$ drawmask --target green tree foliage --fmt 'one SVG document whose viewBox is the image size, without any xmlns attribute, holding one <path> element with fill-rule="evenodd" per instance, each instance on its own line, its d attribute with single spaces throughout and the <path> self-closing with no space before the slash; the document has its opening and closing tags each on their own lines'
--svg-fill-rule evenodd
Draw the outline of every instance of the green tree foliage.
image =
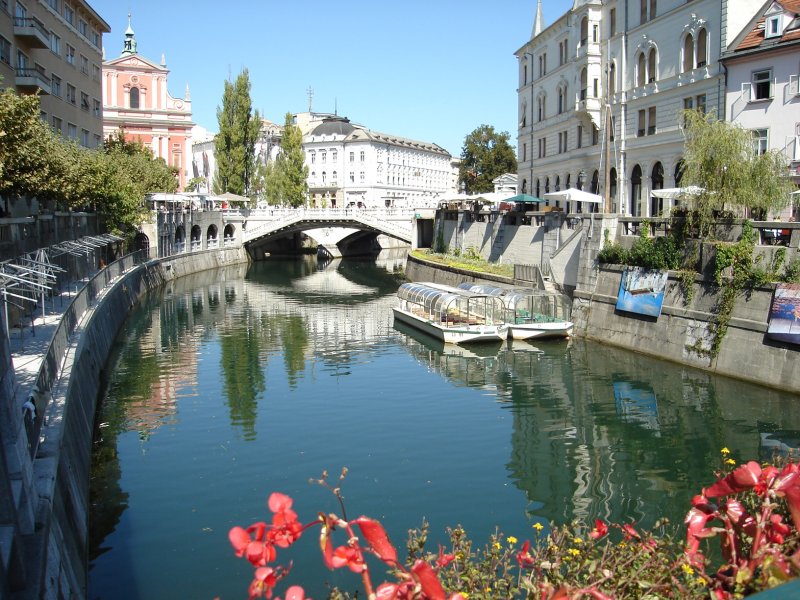
<svg viewBox="0 0 800 600">
<path fill-rule="evenodd" d="M 260 135 L 262 121 L 259 112 L 253 110 L 250 93 L 251 87 L 248 70 L 244 69 L 237 77 L 235 82 L 225 81 L 221 107 L 217 111 L 219 132 L 215 137 L 215 155 L 217 163 L 217 172 L 214 181 L 214 190 L 217 194 L 228 192 L 240 195 L 252 195 L 256 178 L 257 166 L 255 152 L 255 147 Z"/>
<path fill-rule="evenodd" d="M 36 197 L 40 200 L 51 200 L 67 207 L 96 210 L 109 230 L 122 233 L 138 228 L 145 213 L 144 198 L 148 192 L 173 192 L 177 189 L 176 170 L 168 166 L 163 160 L 154 158 L 151 152 L 140 143 L 126 141 L 121 130 L 100 149 L 86 149 L 54 133 L 40 118 L 40 103 L 38 97 L 18 95 L 14 90 L 8 89 L 0 92 L 0 194 L 7 197 L 21 196 Z"/>
<path fill-rule="evenodd" d="M 786 175 L 786 160 L 776 151 L 756 154 L 751 132 L 728 122 L 718 120 L 714 114 L 703 114 L 698 111 L 688 110 L 683 112 L 685 143 L 685 167 L 683 183 L 700 186 L 703 190 L 696 199 L 694 216 L 698 218 L 699 234 L 704 238 L 712 233 L 710 228 L 714 214 L 735 208 L 745 209 L 752 216 L 758 219 L 764 219 L 771 213 L 779 211 L 787 205 L 790 199 L 790 183 Z"/>
<path fill-rule="evenodd" d="M 307 186 L 308 168 L 304 163 L 304 155 L 302 147 L 302 131 L 294 125 L 291 113 L 287 113 L 285 117 L 284 128 L 280 151 L 273 166 L 267 166 L 266 177 L 266 197 L 270 204 L 286 203 L 294 208 L 303 205 L 307 196 Z"/>
<path fill-rule="evenodd" d="M 517 162 L 514 149 L 510 144 L 508 132 L 496 133 L 494 127 L 483 124 L 466 136 L 461 153 L 461 164 L 459 170 L 459 180 L 467 193 L 491 192 L 494 188 L 492 181 L 497 177 L 507 172 L 516 173 L 517 169 Z"/>
</svg>

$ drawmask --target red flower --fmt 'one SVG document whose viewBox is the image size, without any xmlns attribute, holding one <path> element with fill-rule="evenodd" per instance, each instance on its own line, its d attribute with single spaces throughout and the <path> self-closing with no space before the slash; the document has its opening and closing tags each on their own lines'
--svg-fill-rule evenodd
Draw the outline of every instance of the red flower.
<svg viewBox="0 0 800 600">
<path fill-rule="evenodd" d="M 640 535 L 631 524 L 626 523 L 622 526 L 622 530 L 624 534 L 625 540 L 637 539 L 641 539 Z"/>
<path fill-rule="evenodd" d="M 249 599 L 252 600 L 256 598 L 264 597 L 268 599 L 272 597 L 272 592 L 280 577 L 279 572 L 269 567 L 260 567 L 255 571 L 254 578 L 249 587 Z"/>
<path fill-rule="evenodd" d="M 524 568 L 531 567 L 535 564 L 533 557 L 529 553 L 530 545 L 531 545 L 529 540 L 526 540 L 522 546 L 520 550 L 516 555 L 516 559 L 519 565 Z"/>
<path fill-rule="evenodd" d="M 273 528 L 270 532 L 270 541 L 280 547 L 285 548 L 289 546 L 300 537 L 303 527 L 299 521 L 295 512 L 291 508 L 293 501 L 289 496 L 277 492 L 271 494 L 268 501 L 269 508 L 274 513 L 272 523 Z"/>
<path fill-rule="evenodd" d="M 249 562 L 255 566 L 263 566 L 276 559 L 276 552 L 273 545 L 267 540 L 265 523 L 260 522 L 252 525 L 246 530 L 240 527 L 233 527 L 229 532 L 229 539 L 235 551 L 236 556 L 240 557 L 245 556 Z"/>
<path fill-rule="evenodd" d="M 389 563 L 397 563 L 397 554 L 396 550 L 390 541 L 382 525 L 378 521 L 362 516 L 355 520 L 365 539 L 371 548 L 378 556 L 383 561 Z"/>
<path fill-rule="evenodd" d="M 313 600 L 304 596 L 304 589 L 300 586 L 290 586 L 286 591 L 285 600 Z M 276 600 L 280 600 L 280 598 L 276 598 Z"/>
<path fill-rule="evenodd" d="M 421 590 L 425 598 L 429 600 L 445 600 L 445 592 L 433 568 L 426 562 L 418 559 L 411 568 L 412 573 L 416 581 L 420 584 Z"/>
<path fill-rule="evenodd" d="M 594 539 L 600 539 L 608 534 L 608 527 L 601 519 L 595 519 L 595 528 L 588 535 Z"/>
<path fill-rule="evenodd" d="M 409 580 L 398 584 L 386 582 L 377 587 L 375 598 L 376 596 L 376 600 L 414 600 L 414 590 L 415 586 L 414 582 Z"/>
<path fill-rule="evenodd" d="M 436 560 L 436 566 L 439 568 L 444 568 L 448 566 L 452 562 L 455 560 L 455 555 L 451 553 L 452 554 L 445 554 L 443 547 L 439 545 L 438 557 Z"/>
<path fill-rule="evenodd" d="M 357 548 L 350 546 L 340 546 L 334 550 L 330 562 L 333 568 L 340 568 L 346 566 L 352 571 L 356 573 L 361 573 L 367 568 L 362 555 L 361 551 Z"/>
<path fill-rule="evenodd" d="M 754 488 L 761 482 L 763 483 L 762 474 L 762 470 L 759 464 L 753 460 L 739 467 L 723 478 L 719 480 L 711 486 L 705 490 L 705 496 L 718 497 L 737 493 Z"/>
</svg>

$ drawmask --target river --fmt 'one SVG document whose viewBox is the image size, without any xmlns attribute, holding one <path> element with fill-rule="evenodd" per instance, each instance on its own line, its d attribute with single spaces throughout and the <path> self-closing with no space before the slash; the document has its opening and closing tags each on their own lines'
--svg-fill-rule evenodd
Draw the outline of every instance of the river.
<svg viewBox="0 0 800 600">
<path fill-rule="evenodd" d="M 328 489 L 310 482 L 327 469 L 334 484 L 343 466 L 350 470 L 341 486 L 349 518 L 366 515 L 382 520 L 395 544 L 402 549 L 409 529 L 430 522 L 429 548 L 446 539 L 445 528 L 459 524 L 481 545 L 496 528 L 521 540 L 533 536 L 533 524 L 602 518 L 647 527 L 664 515 L 678 526 L 694 494 L 711 482 L 725 446 L 735 460 L 768 459 L 775 450 L 800 446 L 800 398 L 579 339 L 452 349 L 405 328 L 395 329 L 391 311 L 404 260 L 393 256 L 375 261 L 272 260 L 179 279 L 138 306 L 120 333 L 106 369 L 107 383 L 97 419 L 91 486 L 89 599 L 110 600 L 169 598 L 246 598 L 252 569 L 234 555 L 226 536 L 230 527 L 270 519 L 265 501 L 272 490 L 289 494 L 302 521 L 339 507 Z M 324 598 L 328 583 L 355 591 L 360 581 L 348 571 L 330 573 L 321 563 L 315 530 L 280 555 L 295 561 L 289 581 L 303 584 L 316 600 Z"/>
</svg>

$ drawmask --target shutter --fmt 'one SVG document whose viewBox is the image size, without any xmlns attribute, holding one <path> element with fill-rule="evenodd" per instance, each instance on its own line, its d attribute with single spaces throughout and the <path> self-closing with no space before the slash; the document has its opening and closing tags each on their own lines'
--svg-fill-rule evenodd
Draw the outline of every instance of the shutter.
<svg viewBox="0 0 800 600">
<path fill-rule="evenodd" d="M 800 75 L 790 75 L 789 84 L 789 91 L 790 95 L 796 95 L 800 94 L 800 85 L 799 87 L 800 79 Z"/>
<path fill-rule="evenodd" d="M 752 98 L 752 82 L 746 82 L 742 84 L 742 97 L 745 102 L 750 102 Z"/>
</svg>

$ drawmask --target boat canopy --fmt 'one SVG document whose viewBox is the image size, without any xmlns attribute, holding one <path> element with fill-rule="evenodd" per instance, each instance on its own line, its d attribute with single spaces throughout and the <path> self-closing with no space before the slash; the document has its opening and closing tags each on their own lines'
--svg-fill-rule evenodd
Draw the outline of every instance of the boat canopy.
<svg viewBox="0 0 800 600">
<path fill-rule="evenodd" d="M 432 283 L 404 283 L 399 288 L 397 294 L 400 300 L 423 308 L 428 315 L 439 315 L 448 321 L 455 317 L 468 318 L 478 318 L 482 322 L 487 324 L 504 322 L 503 315 L 504 308 L 502 300 L 498 296 Z"/>
<path fill-rule="evenodd" d="M 509 322 L 515 322 L 536 315 L 550 319 L 571 321 L 571 302 L 568 296 L 539 289 L 508 289 L 486 284 L 464 283 L 459 284 L 459 288 L 470 291 L 493 295 L 501 297 L 508 314 Z"/>
</svg>

